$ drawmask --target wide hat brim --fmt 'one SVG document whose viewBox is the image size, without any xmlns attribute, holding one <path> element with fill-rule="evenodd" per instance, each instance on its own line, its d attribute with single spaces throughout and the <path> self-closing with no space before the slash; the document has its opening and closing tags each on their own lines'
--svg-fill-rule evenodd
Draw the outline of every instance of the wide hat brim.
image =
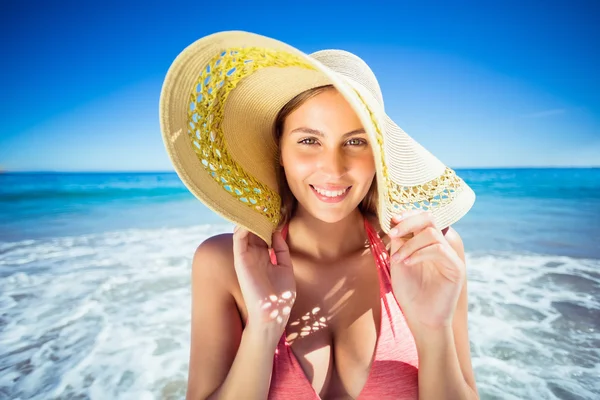
<svg viewBox="0 0 600 400">
<path fill-rule="evenodd" d="M 475 202 L 475 193 L 452 169 L 446 166 L 402 130 L 385 113 L 381 93 L 373 73 L 361 59 L 350 53 L 338 50 L 326 50 L 309 55 L 283 42 L 253 33 L 240 31 L 227 31 L 213 34 L 199 39 L 184 49 L 171 64 L 163 83 L 159 107 L 160 124 L 164 144 L 178 176 L 193 195 L 222 217 L 255 233 L 270 246 L 272 235 L 280 220 L 280 200 L 277 182 L 279 159 L 273 124 L 278 113 L 287 102 L 305 90 L 331 84 L 343 95 L 359 117 L 371 142 L 375 160 L 378 195 L 378 217 L 382 230 L 387 234 L 391 226 L 391 218 L 402 211 L 416 209 L 431 210 L 438 228 L 442 229 L 455 223 L 467 213 Z"/>
</svg>

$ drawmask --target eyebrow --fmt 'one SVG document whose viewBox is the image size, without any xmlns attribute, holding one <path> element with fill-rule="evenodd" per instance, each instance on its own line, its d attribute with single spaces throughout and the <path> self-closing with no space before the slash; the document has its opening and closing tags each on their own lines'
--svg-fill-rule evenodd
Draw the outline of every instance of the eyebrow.
<svg viewBox="0 0 600 400">
<path fill-rule="evenodd" d="M 302 132 L 304 133 L 313 134 L 317 136 L 324 137 L 325 135 L 322 131 L 315 129 L 304 127 L 300 127 L 291 131 L 290 134 L 297 132 Z M 352 135 L 359 134 L 365 134 L 366 132 L 363 127 L 358 129 L 354 130 L 343 135 L 342 137 L 344 138 Z"/>
</svg>

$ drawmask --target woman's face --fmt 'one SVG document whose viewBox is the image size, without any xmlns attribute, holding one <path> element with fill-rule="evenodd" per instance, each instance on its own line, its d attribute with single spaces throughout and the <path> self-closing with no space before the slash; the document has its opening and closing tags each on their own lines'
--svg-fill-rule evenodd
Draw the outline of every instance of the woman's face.
<svg viewBox="0 0 600 400">
<path fill-rule="evenodd" d="M 281 153 L 281 161 L 289 187 L 299 203 L 298 208 L 302 207 L 313 216 L 325 222 L 333 223 L 341 220 L 355 210 L 368 192 L 375 175 L 375 168 L 371 145 L 359 119 L 345 99 L 334 89 L 329 89 L 309 99 L 287 116 L 284 122 L 280 145 Z"/>
</svg>

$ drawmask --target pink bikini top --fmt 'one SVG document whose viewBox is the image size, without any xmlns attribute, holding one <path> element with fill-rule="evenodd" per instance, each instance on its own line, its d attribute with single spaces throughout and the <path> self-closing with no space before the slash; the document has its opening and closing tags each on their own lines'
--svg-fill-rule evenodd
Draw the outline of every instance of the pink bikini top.
<svg viewBox="0 0 600 400">
<path fill-rule="evenodd" d="M 365 229 L 368 235 L 371 251 L 375 259 L 378 270 L 381 302 L 381 314 L 380 331 L 375 350 L 375 354 L 366 383 L 359 395 L 358 399 L 384 400 L 389 399 L 418 399 L 418 357 L 414 339 L 401 310 L 393 294 L 389 269 L 389 255 L 381 238 L 365 218 Z M 276 348 L 268 400 L 316 400 L 320 398 L 308 379 L 286 340 L 285 334 L 283 334 Z M 285 239 L 287 235 L 287 225 L 282 232 Z"/>
</svg>

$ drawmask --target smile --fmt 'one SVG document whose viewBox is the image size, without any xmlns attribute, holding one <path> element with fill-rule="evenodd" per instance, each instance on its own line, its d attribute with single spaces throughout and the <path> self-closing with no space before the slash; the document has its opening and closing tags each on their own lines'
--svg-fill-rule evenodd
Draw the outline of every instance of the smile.
<svg viewBox="0 0 600 400">
<path fill-rule="evenodd" d="M 313 192 L 321 201 L 329 203 L 334 203 L 342 201 L 346 197 L 350 190 L 352 186 L 347 187 L 343 189 L 335 190 L 326 190 L 310 185 Z"/>
</svg>

